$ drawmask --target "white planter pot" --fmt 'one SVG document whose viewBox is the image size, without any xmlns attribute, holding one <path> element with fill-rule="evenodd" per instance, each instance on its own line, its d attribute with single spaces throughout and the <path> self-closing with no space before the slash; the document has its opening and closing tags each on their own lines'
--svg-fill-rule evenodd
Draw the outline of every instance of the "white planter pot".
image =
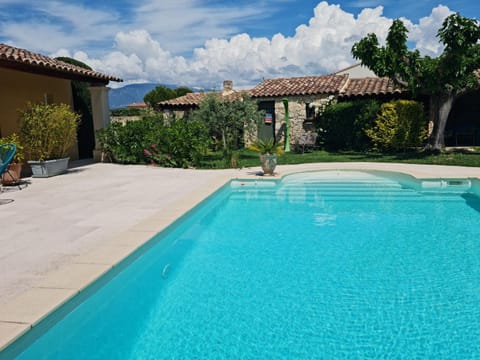
<svg viewBox="0 0 480 360">
<path fill-rule="evenodd" d="M 68 168 L 69 157 L 66 158 L 49 160 L 45 161 L 27 161 L 32 170 L 32 177 L 39 178 L 49 177 L 57 175 L 66 172 Z"/>
<path fill-rule="evenodd" d="M 277 162 L 277 155 L 275 154 L 260 154 L 260 161 L 263 172 L 266 175 L 274 175 L 274 170 L 276 166 Z"/>
</svg>

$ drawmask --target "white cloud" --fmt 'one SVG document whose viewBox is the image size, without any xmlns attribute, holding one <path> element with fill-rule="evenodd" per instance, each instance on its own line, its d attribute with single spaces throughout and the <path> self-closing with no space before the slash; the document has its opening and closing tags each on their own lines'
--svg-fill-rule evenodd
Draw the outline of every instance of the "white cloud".
<svg viewBox="0 0 480 360">
<path fill-rule="evenodd" d="M 422 54 L 434 57 L 439 55 L 443 50 L 443 46 L 436 37 L 437 32 L 446 17 L 453 13 L 447 6 L 439 5 L 438 7 L 434 8 L 429 16 L 420 19 L 418 24 L 412 24 L 408 19 L 402 19 L 409 31 L 409 40 L 415 42 L 415 46 Z"/>
<path fill-rule="evenodd" d="M 40 1 L 21 0 L 9 2 L 0 3 L 0 12 L 8 15 L 0 23 L 0 36 L 13 45 L 26 48 L 30 50 L 44 52 L 54 52 L 61 48 L 77 49 L 82 48 L 93 48 L 97 45 L 105 45 L 106 38 L 111 45 L 111 40 L 118 31 L 122 25 L 114 10 L 108 11 L 53 0 Z M 11 10 L 11 5 L 23 7 Z"/>
<path fill-rule="evenodd" d="M 237 6 L 231 3 L 227 6 L 223 5 L 209 5 L 209 1 L 191 0 L 157 0 L 155 1 L 143 1 L 135 10 L 135 23 L 147 29 L 152 36 L 162 40 L 162 46 L 175 53 L 183 53 L 203 44 L 206 39 L 228 37 L 239 32 L 240 24 L 257 21 L 265 17 L 266 12 L 273 10 L 261 2 L 246 6 Z"/>
<path fill-rule="evenodd" d="M 59 20 L 53 25 L 46 21 L 32 24 L 14 23 L 0 24 L 1 33 L 6 35 L 14 45 L 34 50 L 40 48 L 55 55 L 72 56 L 100 71 L 123 78 L 127 82 L 143 82 L 147 81 L 192 86 L 220 87 L 223 80 L 232 79 L 235 87 L 248 87 L 256 84 L 264 78 L 326 74 L 355 63 L 350 52 L 353 44 L 369 33 L 375 32 L 383 43 L 393 20 L 383 15 L 383 7 L 365 8 L 357 16 L 345 11 L 339 6 L 321 2 L 315 7 L 312 18 L 305 24 L 298 26 L 291 37 L 280 33 L 268 37 L 253 37 L 245 33 L 238 33 L 241 24 L 259 20 L 276 0 L 259 0 L 255 6 L 213 6 L 211 2 L 200 0 L 138 0 L 128 17 L 123 18 L 115 12 L 111 13 L 101 6 L 94 9 L 75 5 L 64 6 L 64 13 L 57 12 L 58 2 L 54 0 L 30 3 L 33 9 L 45 13 L 47 17 Z M 434 56 L 443 51 L 435 36 L 444 18 L 452 12 L 446 7 L 440 5 L 416 24 L 404 19 L 410 34 L 409 40 L 424 54 Z M 90 42 L 102 42 L 114 48 L 109 52 L 101 54 L 88 49 Z"/>
<path fill-rule="evenodd" d="M 392 20 L 383 16 L 383 8 L 365 9 L 356 17 L 342 10 L 339 6 L 321 2 L 314 10 L 314 15 L 307 24 L 300 25 L 293 36 L 287 37 L 279 33 L 270 38 L 253 38 L 246 34 L 233 35 L 230 39 L 212 38 L 206 41 L 202 47 L 195 48 L 191 58 L 173 55 L 168 51 L 164 50 L 161 43 L 153 38 L 149 31 L 139 30 L 118 33 L 115 38 L 117 56 L 125 59 L 119 64 L 113 64 L 119 61 L 111 55 L 89 61 L 97 70 L 108 72 L 124 78 L 128 82 L 137 79 L 146 79 L 156 82 L 184 84 L 192 86 L 201 85 L 219 88 L 224 79 L 233 79 L 235 86 L 250 86 L 258 82 L 263 78 L 286 76 L 296 76 L 331 73 L 354 62 L 350 53 L 353 43 L 370 32 L 376 32 L 381 40 L 385 38 Z M 125 65 L 133 61 L 131 68 Z"/>
</svg>

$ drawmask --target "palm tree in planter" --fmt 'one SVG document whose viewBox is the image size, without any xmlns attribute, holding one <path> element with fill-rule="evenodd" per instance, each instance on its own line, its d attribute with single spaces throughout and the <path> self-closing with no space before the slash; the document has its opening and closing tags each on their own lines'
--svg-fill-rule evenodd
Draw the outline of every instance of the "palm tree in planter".
<svg viewBox="0 0 480 360">
<path fill-rule="evenodd" d="M 23 148 L 18 135 L 15 132 L 10 135 L 5 137 L 0 138 L 0 145 L 7 144 L 16 144 L 16 152 L 12 161 L 8 167 L 8 171 L 2 175 L 1 181 L 3 185 L 11 185 L 18 184 L 20 180 L 21 176 L 22 164 L 24 159 Z"/>
<path fill-rule="evenodd" d="M 264 140 L 260 139 L 255 140 L 248 148 L 259 153 L 260 161 L 261 166 L 264 174 L 272 175 L 274 174 L 274 170 L 277 164 L 277 155 L 282 155 L 284 152 L 283 145 L 279 143 L 275 143 L 274 138 Z"/>
<path fill-rule="evenodd" d="M 80 119 L 80 115 L 74 113 L 67 104 L 29 104 L 26 110 L 20 112 L 20 135 L 21 141 L 25 149 L 25 154 L 29 164 L 32 169 L 33 177 L 47 177 L 56 175 L 67 171 L 69 158 L 68 153 L 70 149 L 76 142 L 77 130 Z"/>
</svg>

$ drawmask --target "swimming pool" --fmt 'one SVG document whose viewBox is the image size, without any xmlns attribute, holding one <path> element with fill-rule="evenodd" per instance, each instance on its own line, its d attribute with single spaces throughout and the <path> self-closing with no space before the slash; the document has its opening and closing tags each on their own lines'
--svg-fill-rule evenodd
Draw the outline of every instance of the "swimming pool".
<svg viewBox="0 0 480 360">
<path fill-rule="evenodd" d="M 282 181 L 232 181 L 185 219 L 151 241 L 143 253 L 120 272 L 96 289 L 62 319 L 54 315 L 47 320 L 44 333 L 20 353 L 20 341 L 9 350 L 21 359 L 156 359 L 160 358 L 205 359 L 237 358 L 242 359 L 273 358 L 355 358 L 376 357 L 399 358 L 478 358 L 480 354 L 480 212 L 479 185 L 468 180 L 444 180 L 416 181 L 410 177 L 377 172 L 326 171 L 288 176 Z"/>
</svg>

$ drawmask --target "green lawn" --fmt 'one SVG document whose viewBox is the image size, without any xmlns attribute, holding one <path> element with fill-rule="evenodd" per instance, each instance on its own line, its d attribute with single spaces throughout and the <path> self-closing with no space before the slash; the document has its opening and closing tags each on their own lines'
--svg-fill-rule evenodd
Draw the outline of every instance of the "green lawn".
<svg viewBox="0 0 480 360">
<path fill-rule="evenodd" d="M 278 164 L 296 164 L 320 162 L 390 162 L 420 164 L 451 165 L 476 167 L 480 167 L 480 148 L 466 150 L 450 150 L 439 154 L 435 154 L 424 152 L 414 152 L 391 154 L 385 154 L 374 152 L 361 152 L 345 151 L 339 152 L 315 151 L 302 154 L 292 152 L 278 157 Z M 210 154 L 202 161 L 201 168 L 251 167 L 259 165 L 258 153 L 245 149 L 236 153 L 239 158 L 232 161 L 225 161 L 222 157 L 222 153 L 214 153 Z"/>
</svg>

